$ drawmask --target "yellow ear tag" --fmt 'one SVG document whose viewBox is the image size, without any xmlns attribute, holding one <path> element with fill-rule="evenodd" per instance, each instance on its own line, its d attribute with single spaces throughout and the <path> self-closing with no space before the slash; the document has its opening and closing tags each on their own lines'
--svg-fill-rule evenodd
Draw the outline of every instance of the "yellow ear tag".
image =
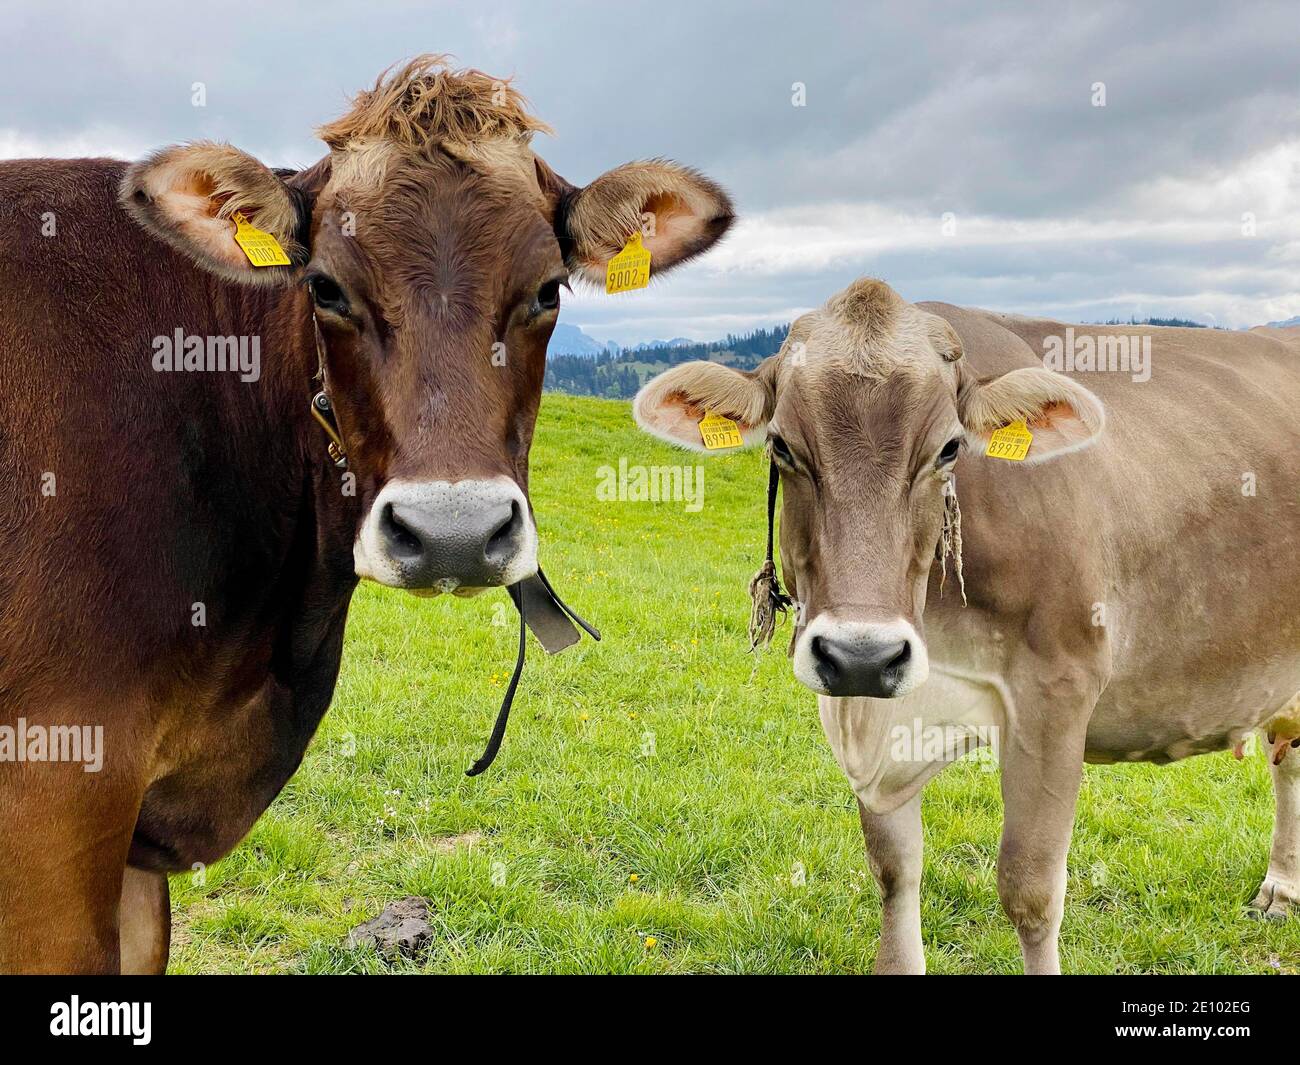
<svg viewBox="0 0 1300 1065">
<path fill-rule="evenodd" d="M 706 415 L 698 424 L 705 447 L 710 450 L 724 449 L 743 446 L 744 442 L 738 424 L 734 421 L 721 415 L 706 411 Z"/>
<path fill-rule="evenodd" d="M 251 263 L 256 267 L 283 266 L 291 265 L 291 261 L 277 240 L 271 233 L 258 229 L 247 222 L 242 213 L 236 211 L 232 217 L 236 224 L 235 239 Z"/>
<path fill-rule="evenodd" d="M 1024 420 L 1022 419 L 994 431 L 991 435 L 985 452 L 987 456 L 1013 461 L 1023 461 L 1029 452 L 1033 437 Z"/>
<path fill-rule="evenodd" d="M 621 251 L 609 261 L 606 274 L 606 292 L 611 294 L 645 288 L 649 284 L 651 255 L 650 251 L 643 246 L 641 232 L 637 231 L 632 236 Z"/>
</svg>

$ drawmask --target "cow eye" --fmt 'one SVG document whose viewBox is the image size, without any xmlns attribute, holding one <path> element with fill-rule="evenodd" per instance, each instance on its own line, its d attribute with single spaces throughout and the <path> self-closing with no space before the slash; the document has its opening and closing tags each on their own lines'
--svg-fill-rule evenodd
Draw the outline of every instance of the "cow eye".
<svg viewBox="0 0 1300 1065">
<path fill-rule="evenodd" d="M 793 455 L 787 443 L 778 435 L 773 435 L 768 438 L 773 457 L 782 465 L 789 467 L 794 467 Z"/>
<path fill-rule="evenodd" d="M 946 443 L 939 453 L 936 465 L 941 466 L 949 464 L 955 460 L 960 450 L 961 439 L 958 437 L 950 440 Z"/>
<path fill-rule="evenodd" d="M 339 315 L 346 315 L 348 308 L 348 302 L 340 286 L 330 278 L 324 275 L 313 275 L 307 282 L 314 304 L 319 309 Z"/>
<path fill-rule="evenodd" d="M 536 303 L 538 311 L 549 311 L 558 309 L 560 302 L 560 290 L 561 282 L 557 280 L 552 280 L 543 284 L 537 292 Z"/>
</svg>

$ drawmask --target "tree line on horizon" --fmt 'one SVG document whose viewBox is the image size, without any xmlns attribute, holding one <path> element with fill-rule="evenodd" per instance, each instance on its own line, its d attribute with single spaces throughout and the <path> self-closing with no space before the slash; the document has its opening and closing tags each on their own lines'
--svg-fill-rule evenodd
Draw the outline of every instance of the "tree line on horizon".
<svg viewBox="0 0 1300 1065">
<path fill-rule="evenodd" d="M 745 334 L 730 334 L 722 340 L 674 345 L 662 344 L 644 348 L 623 348 L 593 356 L 565 354 L 548 356 L 544 385 L 544 389 L 575 395 L 623 399 L 631 399 L 643 383 L 651 377 L 679 363 L 700 360 L 718 361 L 742 370 L 753 369 L 765 358 L 778 352 L 788 332 L 789 324 L 784 324 L 768 328 L 761 328 Z"/>
<path fill-rule="evenodd" d="M 645 381 L 671 367 L 686 362 L 700 360 L 716 361 L 743 370 L 752 370 L 763 360 L 779 350 L 789 330 L 789 323 L 741 334 L 730 334 L 723 340 L 674 345 L 663 344 L 640 348 L 624 348 L 594 355 L 561 354 L 548 356 L 544 389 L 574 395 L 631 400 Z M 1179 318 L 1131 318 L 1127 321 L 1116 319 L 1099 324 L 1204 327 L 1203 323 Z"/>
</svg>

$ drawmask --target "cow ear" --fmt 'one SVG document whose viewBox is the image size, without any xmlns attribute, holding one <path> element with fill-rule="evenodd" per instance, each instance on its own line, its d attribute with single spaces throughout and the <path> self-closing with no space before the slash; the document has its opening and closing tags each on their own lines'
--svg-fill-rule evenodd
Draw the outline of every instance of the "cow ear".
<svg viewBox="0 0 1300 1065">
<path fill-rule="evenodd" d="M 231 146 L 205 141 L 162 149 L 128 169 L 119 188 L 119 200 L 130 215 L 148 231 L 189 256 L 201 266 L 228 279 L 246 283 L 287 283 L 309 256 L 300 234 L 305 233 L 308 209 L 304 199 L 259 160 Z M 236 212 L 251 226 L 274 238 L 292 264 L 256 266 L 236 240 Z"/>
<path fill-rule="evenodd" d="M 634 419 L 643 431 L 674 444 L 700 451 L 706 451 L 699 425 L 707 413 L 719 414 L 736 421 L 746 447 L 762 443 L 775 403 L 769 375 L 762 366 L 757 371 L 745 372 L 712 362 L 696 361 L 678 365 L 654 378 L 641 388 L 633 402 Z"/>
<path fill-rule="evenodd" d="M 1104 408 L 1094 394 L 1069 378 L 1042 368 L 1024 368 L 1011 371 L 999 377 L 983 381 L 963 379 L 959 389 L 958 402 L 960 417 L 972 445 L 984 455 L 991 435 L 995 430 L 1023 420 L 1032 434 L 1032 442 L 1024 462 L 1039 462 L 1089 446 L 1101 435 L 1105 420 Z"/>
<path fill-rule="evenodd" d="M 723 236 L 736 217 L 729 197 L 721 187 L 697 171 L 667 160 L 654 160 L 627 164 L 609 171 L 581 190 L 570 186 L 560 201 L 555 222 L 570 272 L 593 283 L 604 286 L 608 261 L 620 252 L 635 233 L 641 232 L 643 245 L 651 252 L 650 272 L 653 277 L 704 252 Z"/>
</svg>

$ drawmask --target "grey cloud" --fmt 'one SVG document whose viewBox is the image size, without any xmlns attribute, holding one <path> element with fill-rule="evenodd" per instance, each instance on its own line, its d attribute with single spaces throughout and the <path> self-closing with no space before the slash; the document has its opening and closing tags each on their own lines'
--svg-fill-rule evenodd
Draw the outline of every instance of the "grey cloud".
<svg viewBox="0 0 1300 1065">
<path fill-rule="evenodd" d="M 113 142 L 129 150 L 200 137 L 227 139 L 277 164 L 306 165 L 323 151 L 311 133 L 390 63 L 419 51 L 447 51 L 466 64 L 515 78 L 558 135 L 537 145 L 556 169 L 578 183 L 631 158 L 665 154 L 702 168 L 731 188 L 744 216 L 805 204 L 859 203 L 933 215 L 947 211 L 1009 220 L 1152 218 L 1151 185 L 1163 176 L 1204 183 L 1272 145 L 1300 139 L 1300 98 L 1293 3 L 1024 4 L 1002 10 L 927 3 L 709 3 L 651 0 L 554 6 L 508 0 L 458 5 L 403 2 L 224 3 L 214 8 L 148 0 L 130 5 L 10 3 L 0 72 L 1 132 L 24 143 Z M 587 300 L 565 313 L 593 329 L 623 330 L 619 339 L 698 332 L 749 315 L 752 325 L 818 302 L 856 273 L 896 274 L 908 297 L 991 303 L 1010 309 L 1106 307 L 1125 293 L 1143 292 L 1174 305 L 1203 294 L 1210 314 L 1300 302 L 1300 270 L 1264 240 L 1256 247 L 1130 241 L 1098 249 L 1071 241 L 1020 249 L 1008 243 L 926 254 L 900 250 L 776 276 L 712 275 L 705 263 L 632 300 Z M 209 106 L 191 107 L 191 85 L 205 82 Z M 1091 85 L 1106 84 L 1107 107 L 1091 107 Z M 794 82 L 806 85 L 807 107 L 790 104 Z"/>
</svg>

